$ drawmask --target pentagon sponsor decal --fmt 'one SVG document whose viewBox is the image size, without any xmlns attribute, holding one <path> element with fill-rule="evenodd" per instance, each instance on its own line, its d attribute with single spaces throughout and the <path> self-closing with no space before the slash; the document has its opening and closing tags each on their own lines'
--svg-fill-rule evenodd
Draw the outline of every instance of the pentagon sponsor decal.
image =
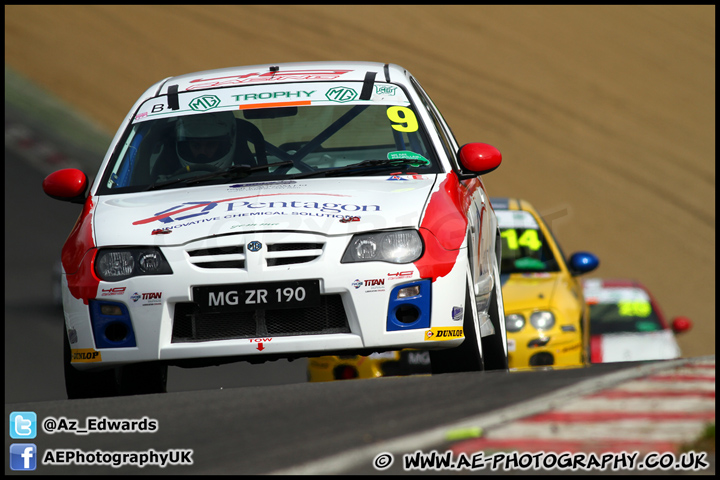
<svg viewBox="0 0 720 480">
<path fill-rule="evenodd" d="M 333 197 L 348 197 L 348 195 L 317 193 L 299 193 L 275 193 L 255 195 L 211 201 L 187 202 L 159 212 L 148 218 L 134 221 L 132 225 L 142 225 L 154 222 L 159 222 L 166 225 L 161 230 L 167 230 L 238 217 L 257 215 L 308 216 L 342 218 L 348 217 L 350 212 L 381 212 L 380 206 L 372 204 L 350 204 L 330 202 L 307 201 L 292 199 L 271 199 L 259 202 L 258 198 L 293 195 L 328 196 Z"/>
</svg>

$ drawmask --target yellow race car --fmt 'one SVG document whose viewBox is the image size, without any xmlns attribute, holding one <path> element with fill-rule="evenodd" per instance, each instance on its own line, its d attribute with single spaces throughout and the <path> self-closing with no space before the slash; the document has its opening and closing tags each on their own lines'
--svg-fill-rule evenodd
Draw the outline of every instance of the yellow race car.
<svg viewBox="0 0 720 480">
<path fill-rule="evenodd" d="M 582 285 L 578 277 L 597 268 L 600 260 L 594 255 L 587 252 L 574 253 L 567 260 L 553 234 L 537 211 L 526 200 L 511 198 L 492 198 L 491 202 L 497 216 L 502 239 L 501 279 L 507 335 L 509 368 L 547 366 L 579 366 L 589 363 L 589 310 L 584 300 Z"/>
</svg>

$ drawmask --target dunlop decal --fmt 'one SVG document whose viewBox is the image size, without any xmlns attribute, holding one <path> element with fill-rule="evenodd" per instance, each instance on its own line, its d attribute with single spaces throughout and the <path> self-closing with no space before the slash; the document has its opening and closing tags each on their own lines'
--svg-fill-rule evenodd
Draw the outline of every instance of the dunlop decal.
<svg viewBox="0 0 720 480">
<path fill-rule="evenodd" d="M 101 353 L 93 349 L 72 349 L 72 363 L 79 363 L 102 362 Z"/>
<path fill-rule="evenodd" d="M 456 339 L 460 338 L 464 338 L 463 329 L 461 328 L 443 327 L 438 328 L 432 328 L 425 333 L 425 340 L 440 341 Z"/>
</svg>

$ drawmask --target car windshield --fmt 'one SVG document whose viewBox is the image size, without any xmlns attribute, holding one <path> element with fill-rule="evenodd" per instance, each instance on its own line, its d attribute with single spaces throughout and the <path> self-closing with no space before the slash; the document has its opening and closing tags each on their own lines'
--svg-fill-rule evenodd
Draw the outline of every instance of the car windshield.
<svg viewBox="0 0 720 480">
<path fill-rule="evenodd" d="M 626 333 L 649 332 L 661 330 L 662 326 L 659 318 L 653 307 L 649 297 L 642 289 L 627 287 L 622 288 L 586 289 L 585 297 L 590 309 L 590 326 L 591 334 Z"/>
<path fill-rule="evenodd" d="M 427 135 L 414 109 L 399 86 L 377 84 L 371 101 L 359 101 L 357 92 L 363 85 L 347 83 L 340 85 L 333 84 L 248 86 L 180 93 L 177 101 L 180 107 L 171 111 L 166 105 L 165 97 L 154 98 L 142 105 L 103 174 L 98 194 L 112 194 L 195 185 L 280 180 L 299 177 L 354 176 L 441 173 L 442 169 L 427 139 Z M 233 108 L 224 108 L 226 102 Z"/>
<path fill-rule="evenodd" d="M 549 246 L 545 237 L 537 222 L 530 212 L 511 210 L 495 210 L 501 234 L 502 242 L 501 273 L 505 274 L 514 273 L 555 272 L 559 271 L 559 265 Z"/>
</svg>

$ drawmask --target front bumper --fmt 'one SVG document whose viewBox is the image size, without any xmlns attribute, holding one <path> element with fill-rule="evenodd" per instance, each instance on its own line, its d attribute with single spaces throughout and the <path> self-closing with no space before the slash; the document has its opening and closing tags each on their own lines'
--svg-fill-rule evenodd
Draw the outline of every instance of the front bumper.
<svg viewBox="0 0 720 480">
<path fill-rule="evenodd" d="M 232 358 L 236 360 L 260 361 L 341 352 L 363 352 L 397 350 L 404 348 L 432 349 L 453 347 L 462 343 L 462 315 L 457 315 L 465 308 L 466 264 L 467 256 L 462 248 L 448 274 L 435 280 L 422 279 L 414 265 L 377 262 L 341 264 L 340 260 L 350 237 L 328 237 L 320 235 L 277 232 L 217 237 L 180 246 L 161 248 L 173 271 L 172 275 L 140 276 L 117 282 L 100 282 L 94 299 L 73 298 L 67 286 L 67 276 L 63 275 L 63 300 L 66 326 L 73 353 L 73 365 L 80 370 L 157 360 L 179 365 L 188 360 Z M 233 284 L 255 285 L 259 283 L 319 279 L 322 304 L 313 313 L 309 324 L 303 319 L 306 312 L 291 310 L 256 313 L 204 316 L 198 312 L 193 293 L 194 286 Z M 120 341 L 109 344 L 102 339 L 97 314 L 90 314 L 97 302 L 115 304 L 127 313 L 127 321 L 134 337 L 134 345 Z M 397 286 L 411 284 L 427 285 L 418 299 L 410 299 L 405 303 L 416 305 L 421 311 L 417 318 L 398 313 Z M 254 240 L 265 246 L 286 245 L 281 248 L 239 252 L 230 248 L 245 244 Z M 450 332 L 446 335 L 427 335 L 431 332 Z M 112 318 L 103 317 L 106 323 L 112 323 Z M 405 323 L 396 321 L 400 315 Z"/>
<path fill-rule="evenodd" d="M 537 331 L 530 334 L 522 332 L 518 333 L 508 333 L 508 360 L 509 368 L 521 368 L 541 366 L 583 366 L 583 344 L 581 335 L 576 332 L 560 332 L 554 330 L 539 336 Z"/>
</svg>

